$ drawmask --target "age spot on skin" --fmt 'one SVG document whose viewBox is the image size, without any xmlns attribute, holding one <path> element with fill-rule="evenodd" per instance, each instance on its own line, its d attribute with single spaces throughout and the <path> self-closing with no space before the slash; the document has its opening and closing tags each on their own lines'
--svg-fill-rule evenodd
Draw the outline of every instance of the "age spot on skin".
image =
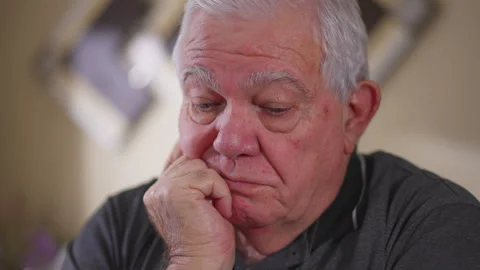
<svg viewBox="0 0 480 270">
<path fill-rule="evenodd" d="M 324 116 L 327 117 L 330 115 L 330 109 L 328 105 L 325 105 L 323 109 Z"/>
<path fill-rule="evenodd" d="M 292 142 L 295 148 L 298 149 L 300 148 L 300 140 L 293 140 Z"/>
</svg>

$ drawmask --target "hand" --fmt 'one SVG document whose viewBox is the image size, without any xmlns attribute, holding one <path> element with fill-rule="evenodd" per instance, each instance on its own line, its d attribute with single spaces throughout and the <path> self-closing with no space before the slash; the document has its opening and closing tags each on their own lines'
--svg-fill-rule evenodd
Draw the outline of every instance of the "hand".
<svg viewBox="0 0 480 270">
<path fill-rule="evenodd" d="M 169 269 L 232 269 L 235 257 L 235 245 L 234 228 L 227 220 L 231 215 L 231 196 L 228 187 L 223 178 L 213 170 L 208 168 L 202 160 L 197 159 L 193 160 L 183 156 L 170 165 L 159 179 L 144 195 L 144 202 L 151 220 L 154 225 L 163 238 L 168 249 Z"/>
</svg>

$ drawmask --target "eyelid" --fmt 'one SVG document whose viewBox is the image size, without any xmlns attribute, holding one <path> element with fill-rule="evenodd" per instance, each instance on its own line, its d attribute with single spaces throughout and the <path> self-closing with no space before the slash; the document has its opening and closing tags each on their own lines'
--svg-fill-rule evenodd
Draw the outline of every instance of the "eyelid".
<svg viewBox="0 0 480 270">
<path fill-rule="evenodd" d="M 209 98 L 201 97 L 190 98 L 189 105 L 189 116 L 192 121 L 198 124 L 206 125 L 212 122 L 215 118 L 218 113 L 220 113 L 223 108 L 224 102 Z"/>
<path fill-rule="evenodd" d="M 293 106 L 295 105 L 285 103 L 277 102 L 272 102 L 268 103 L 265 103 L 259 106 L 259 107 L 266 108 L 272 108 L 279 109 L 284 108 L 286 109 L 295 107 Z"/>
<path fill-rule="evenodd" d="M 293 106 L 284 106 L 286 105 L 281 106 L 263 105 L 264 106 L 259 106 L 266 114 L 272 117 L 280 117 L 284 116 L 293 110 Z"/>
<path fill-rule="evenodd" d="M 200 113 L 210 113 L 217 112 L 222 109 L 223 102 L 216 100 L 211 99 L 202 97 L 197 97 L 192 99 L 191 105 L 194 110 Z"/>
</svg>

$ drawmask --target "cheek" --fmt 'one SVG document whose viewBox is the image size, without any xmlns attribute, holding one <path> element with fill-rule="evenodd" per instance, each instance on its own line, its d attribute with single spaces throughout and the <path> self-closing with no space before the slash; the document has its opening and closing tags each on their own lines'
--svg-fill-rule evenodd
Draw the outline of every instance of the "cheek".
<svg viewBox="0 0 480 270">
<path fill-rule="evenodd" d="M 193 159 L 200 158 L 203 154 L 213 143 L 218 133 L 213 124 L 207 125 L 201 125 L 194 122 L 189 118 L 185 108 L 182 108 L 180 115 L 179 122 L 179 142 L 180 148 L 185 155 Z"/>
<path fill-rule="evenodd" d="M 299 138 L 293 138 L 289 136 L 281 135 L 277 135 L 274 137 L 269 137 L 269 139 L 264 141 L 262 145 L 263 151 L 269 162 L 281 178 L 284 191 L 283 193 L 289 197 L 297 193 L 297 189 L 304 180 L 304 176 L 302 173 L 302 167 L 305 160 L 305 149 L 304 142 Z M 293 198 L 283 198 L 286 200 L 290 200 Z"/>
<path fill-rule="evenodd" d="M 334 106 L 327 106 L 325 105 L 320 108 L 315 115 L 311 115 L 308 119 L 304 119 L 295 131 L 286 136 L 282 134 L 268 140 L 264 140 L 264 151 L 272 165 L 277 171 L 289 191 L 291 196 L 302 196 L 308 193 L 312 188 L 312 182 L 320 181 L 319 178 L 326 177 L 336 165 L 336 160 L 343 156 L 342 145 L 342 130 L 338 115 Z"/>
</svg>

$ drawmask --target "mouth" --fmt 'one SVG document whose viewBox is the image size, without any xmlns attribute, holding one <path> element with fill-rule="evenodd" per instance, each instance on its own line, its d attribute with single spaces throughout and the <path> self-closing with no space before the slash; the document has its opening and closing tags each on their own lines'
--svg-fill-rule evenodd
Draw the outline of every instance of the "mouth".
<svg viewBox="0 0 480 270">
<path fill-rule="evenodd" d="M 224 178 L 229 189 L 232 195 L 239 195 L 242 197 L 255 197 L 260 191 L 261 190 L 265 189 L 267 186 L 259 184 L 250 183 L 246 182 L 234 181 L 227 179 Z"/>
<path fill-rule="evenodd" d="M 249 197 L 259 193 L 259 189 L 264 189 L 270 187 L 270 186 L 259 182 L 248 179 L 237 177 L 231 177 L 227 176 L 221 172 L 219 172 L 219 175 L 224 179 L 228 186 L 232 194 L 235 194 Z"/>
<path fill-rule="evenodd" d="M 266 185 L 255 183 L 253 183 L 245 181 L 239 181 L 233 180 L 226 178 L 224 178 L 224 179 L 230 187 L 231 186 L 243 186 L 253 188 L 262 186 L 266 186 Z"/>
<path fill-rule="evenodd" d="M 252 181 L 252 180 L 241 177 L 235 177 L 227 175 L 220 171 L 219 174 L 225 181 L 232 183 L 249 185 L 254 186 L 265 185 L 263 184 L 262 184 L 257 181 Z"/>
</svg>

